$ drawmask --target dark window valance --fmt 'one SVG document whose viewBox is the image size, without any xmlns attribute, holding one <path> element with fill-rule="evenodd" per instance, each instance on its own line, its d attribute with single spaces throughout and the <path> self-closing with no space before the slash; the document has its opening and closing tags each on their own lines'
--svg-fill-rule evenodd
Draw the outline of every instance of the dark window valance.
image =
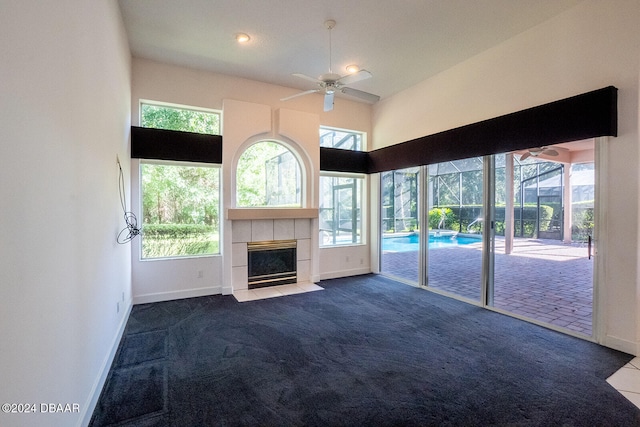
<svg viewBox="0 0 640 427">
<path fill-rule="evenodd" d="M 491 119 L 401 143 L 369 152 L 369 173 L 379 172 L 472 157 L 495 154 L 603 136 L 617 136 L 617 88 L 610 86 L 605 88 Z"/>
<path fill-rule="evenodd" d="M 365 168 L 367 173 L 373 173 L 437 163 L 446 161 L 501 153 L 603 136 L 617 136 L 617 88 L 610 86 L 605 88 L 491 119 L 415 139 L 366 153 L 360 152 L 342 153 L 341 150 L 321 149 L 320 154 L 321 170 L 349 172 L 362 172 Z"/>
<path fill-rule="evenodd" d="M 144 159 L 167 160 L 222 164 L 222 136 L 151 128 L 131 126 L 131 157 Z"/>
<path fill-rule="evenodd" d="M 610 86 L 605 88 L 506 115 L 415 139 L 369 152 L 363 152 L 320 147 L 320 170 L 333 171 L 363 173 L 373 173 L 437 163 L 452 160 L 507 152 L 603 136 L 617 136 L 617 88 Z M 213 163 L 222 164 L 222 136 L 132 126 L 132 158 L 138 158 Z"/>
<path fill-rule="evenodd" d="M 324 147 L 320 147 L 320 170 L 323 171 L 344 172 L 361 173 L 368 173 L 369 154 L 367 152 L 332 148 Z"/>
</svg>

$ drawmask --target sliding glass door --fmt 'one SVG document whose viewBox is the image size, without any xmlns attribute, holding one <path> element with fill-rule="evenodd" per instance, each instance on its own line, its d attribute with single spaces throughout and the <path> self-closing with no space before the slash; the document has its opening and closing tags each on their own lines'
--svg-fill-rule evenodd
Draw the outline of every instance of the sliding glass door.
<svg viewBox="0 0 640 427">
<path fill-rule="evenodd" d="M 414 284 L 419 284 L 420 244 L 419 196 L 420 186 L 420 168 L 411 168 L 381 173 L 381 243 L 381 271 L 386 274 Z"/>
<path fill-rule="evenodd" d="M 495 206 L 496 212 L 495 265 L 493 287 L 493 306 L 497 308 L 514 314 L 590 336 L 592 332 L 593 294 L 593 260 L 590 256 L 590 243 L 594 228 L 594 164 L 591 156 L 584 155 L 585 162 L 576 163 L 555 161 L 554 157 L 522 159 L 522 154 L 501 155 L 503 166 L 496 170 L 496 187 L 505 190 L 496 192 Z M 583 152 L 594 144 L 585 143 Z"/>
<path fill-rule="evenodd" d="M 594 227 L 594 142 L 570 143 L 546 148 L 546 152 L 528 151 L 444 162 L 423 167 L 381 173 L 381 241 L 381 272 L 407 282 L 500 311 L 590 336 L 592 332 L 593 292 L 593 262 L 590 250 Z"/>
<path fill-rule="evenodd" d="M 472 158 L 429 165 L 428 200 L 428 213 L 429 231 L 427 287 L 476 301 L 481 301 L 482 239 L 484 227 L 483 208 L 483 158 Z"/>
</svg>

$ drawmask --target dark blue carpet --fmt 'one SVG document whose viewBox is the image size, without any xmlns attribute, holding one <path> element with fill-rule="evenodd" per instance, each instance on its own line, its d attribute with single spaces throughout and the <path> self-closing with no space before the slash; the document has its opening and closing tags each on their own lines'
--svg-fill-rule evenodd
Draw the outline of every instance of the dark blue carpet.
<svg viewBox="0 0 640 427">
<path fill-rule="evenodd" d="M 374 275 L 323 281 L 323 291 L 239 304 L 230 296 L 214 296 L 135 306 L 92 420 L 92 426 L 412 426 L 640 426 L 640 411 L 604 380 L 630 360 L 632 356 Z"/>
</svg>

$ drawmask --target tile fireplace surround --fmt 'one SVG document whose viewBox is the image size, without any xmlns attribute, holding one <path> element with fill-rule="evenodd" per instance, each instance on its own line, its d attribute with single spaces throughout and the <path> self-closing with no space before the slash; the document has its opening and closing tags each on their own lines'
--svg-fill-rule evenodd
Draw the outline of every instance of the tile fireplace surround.
<svg viewBox="0 0 640 427">
<path fill-rule="evenodd" d="M 310 283 L 311 261 L 311 219 L 307 218 L 288 219 L 268 219 L 236 220 L 232 221 L 232 282 L 234 291 L 248 289 L 248 271 L 247 242 L 296 239 L 297 243 L 297 283 Z"/>
</svg>

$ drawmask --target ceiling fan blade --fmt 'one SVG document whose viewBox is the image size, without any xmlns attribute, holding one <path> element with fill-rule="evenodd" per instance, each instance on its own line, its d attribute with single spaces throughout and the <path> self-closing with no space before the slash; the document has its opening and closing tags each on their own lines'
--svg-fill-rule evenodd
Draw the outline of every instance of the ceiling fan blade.
<svg viewBox="0 0 640 427">
<path fill-rule="evenodd" d="M 380 96 L 376 95 L 366 92 L 346 87 L 341 89 L 341 92 L 347 95 L 359 98 L 369 102 L 374 103 L 380 100 Z"/>
<path fill-rule="evenodd" d="M 293 73 L 292 75 L 299 78 L 319 84 L 323 82 L 322 81 L 316 78 L 308 76 L 304 74 L 298 73 Z"/>
<path fill-rule="evenodd" d="M 285 101 L 298 97 L 313 93 L 316 93 L 320 91 L 320 89 L 312 89 L 314 90 L 310 90 L 302 92 L 283 98 L 280 99 L 280 101 Z"/>
<path fill-rule="evenodd" d="M 528 150 L 526 153 L 525 151 L 525 153 L 521 155 L 520 160 L 520 161 L 524 160 L 532 155 L 531 154 Z"/>
<path fill-rule="evenodd" d="M 333 109 L 334 99 L 334 92 L 331 91 L 326 93 L 324 99 L 324 110 L 325 112 L 330 111 Z"/>
<path fill-rule="evenodd" d="M 372 74 L 368 71 L 363 69 L 353 74 L 347 75 L 337 80 L 340 85 L 347 85 L 366 79 L 371 78 Z"/>
<path fill-rule="evenodd" d="M 560 154 L 554 149 L 545 149 L 543 152 L 543 154 L 550 156 L 557 156 Z"/>
</svg>

